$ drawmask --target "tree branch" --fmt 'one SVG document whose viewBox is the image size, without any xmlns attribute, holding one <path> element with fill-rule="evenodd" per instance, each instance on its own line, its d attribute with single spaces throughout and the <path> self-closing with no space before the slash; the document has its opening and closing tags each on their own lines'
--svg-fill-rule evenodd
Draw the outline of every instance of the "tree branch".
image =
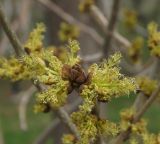
<svg viewBox="0 0 160 144">
<path fill-rule="evenodd" d="M 26 131 L 27 129 L 26 113 L 27 109 L 27 105 L 31 97 L 35 91 L 35 87 L 31 86 L 30 88 L 25 91 L 23 91 L 19 94 L 21 97 L 19 104 L 19 109 L 18 107 L 19 113 L 20 127 L 22 130 Z"/>
<path fill-rule="evenodd" d="M 152 94 L 149 98 L 145 103 L 141 109 L 136 113 L 133 119 L 133 123 L 135 123 L 140 120 L 140 119 L 142 116 L 147 110 L 154 101 L 160 92 L 160 82 L 157 88 Z"/>
<path fill-rule="evenodd" d="M 109 23 L 107 27 L 106 36 L 105 36 L 104 51 L 104 56 L 108 56 L 109 51 L 111 42 L 112 40 L 113 35 L 116 25 L 116 23 L 118 19 L 118 15 L 120 6 L 121 0 L 114 0 L 113 3 L 111 15 Z"/>
<path fill-rule="evenodd" d="M 12 31 L 9 26 L 5 19 L 5 15 L 4 15 L 0 4 L 0 21 L 3 28 L 6 34 L 10 40 L 11 43 L 15 51 L 17 56 L 19 56 L 23 55 L 23 48 L 19 40 L 16 35 Z M 75 135 L 77 139 L 80 139 L 78 131 L 76 128 L 76 126 L 72 122 L 67 112 L 62 108 L 58 109 L 57 110 L 57 114 L 60 119 L 70 128 L 71 132 Z M 33 83 L 36 87 L 39 90 L 37 91 L 42 91 L 43 89 L 39 83 Z"/>
<path fill-rule="evenodd" d="M 80 136 L 75 124 L 73 123 L 68 114 L 67 112 L 66 114 L 66 112 L 63 108 L 59 108 L 59 109 L 55 111 L 57 115 L 58 117 L 59 115 L 59 117 L 64 124 L 66 124 L 66 127 L 67 125 L 70 130 L 75 136 L 77 140 L 80 140 Z"/>
<path fill-rule="evenodd" d="M 55 13 L 65 21 L 71 24 L 75 24 L 78 25 L 82 32 L 83 32 L 91 36 L 98 44 L 103 45 L 104 43 L 104 39 L 92 28 L 82 23 L 69 14 L 67 13 L 61 8 L 54 3 L 49 0 L 36 0 L 48 8 Z M 100 10 L 97 6 L 93 5 L 92 5 L 90 9 L 91 16 L 93 17 L 93 18 L 99 25 L 102 29 L 104 31 L 106 31 L 106 27 L 108 26 L 108 21 L 107 19 Z M 114 40 L 120 45 L 124 48 L 126 48 L 130 47 L 131 44 L 130 43 L 127 39 L 118 33 L 116 32 L 114 32 L 113 35 Z"/>
<path fill-rule="evenodd" d="M 107 19 L 101 11 L 96 5 L 92 5 L 90 9 L 90 13 L 93 18 L 102 29 L 105 33 L 106 31 L 106 27 L 107 27 L 109 22 L 108 21 Z M 129 46 L 130 48 L 131 43 L 124 37 L 117 32 L 114 32 L 113 35 L 114 40 L 120 45 L 124 48 L 127 49 Z"/>
<path fill-rule="evenodd" d="M 132 121 L 131 122 L 131 123 L 135 123 L 138 122 L 143 115 L 154 101 L 160 92 L 160 82 L 157 88 L 152 94 L 149 98 L 143 105 L 140 110 L 135 113 Z M 121 132 L 115 140 L 110 143 L 113 144 L 120 144 L 124 141 L 128 139 L 128 138 L 131 133 L 131 129 L 129 128 L 125 131 Z"/>
<path fill-rule="evenodd" d="M 94 29 L 89 26 L 88 26 L 74 18 L 74 17 L 66 12 L 52 1 L 48 0 L 36 0 L 48 8 L 53 12 L 55 13 L 61 18 L 65 21 L 70 24 L 74 24 L 78 26 L 82 32 L 86 33 L 87 34 L 95 40 L 98 44 L 102 45 L 103 43 L 103 39 Z"/>
<path fill-rule="evenodd" d="M 6 18 L 2 10 L 2 8 L 0 5 L 0 23 L 4 30 L 12 45 L 15 51 L 17 56 L 20 56 L 22 53 L 22 46 L 19 40 L 13 31 L 9 28 L 9 24 L 7 23 Z"/>
<path fill-rule="evenodd" d="M 61 121 L 57 118 L 55 118 L 51 124 L 37 137 L 34 143 L 35 144 L 44 144 L 51 134 L 56 127 L 60 122 Z M 77 100 L 70 105 L 65 106 L 66 111 L 69 113 L 71 113 L 71 112 L 76 110 L 78 105 L 81 103 L 81 99 L 79 99 Z"/>
</svg>

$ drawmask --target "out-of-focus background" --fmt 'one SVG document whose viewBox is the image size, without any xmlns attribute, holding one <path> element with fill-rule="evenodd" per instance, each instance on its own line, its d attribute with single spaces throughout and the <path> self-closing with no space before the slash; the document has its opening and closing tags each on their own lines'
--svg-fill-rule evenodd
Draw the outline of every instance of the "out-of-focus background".
<svg viewBox="0 0 160 144">
<path fill-rule="evenodd" d="M 31 91 L 31 97 L 27 97 L 27 100 L 21 97 L 26 96 L 25 92 L 30 89 L 31 83 L 29 82 L 18 82 L 12 83 L 7 80 L 0 80 L 0 144 L 30 144 L 36 141 L 39 136 L 50 124 L 53 120 L 54 116 L 50 113 L 44 114 L 36 114 L 33 112 L 34 98 L 34 93 L 32 88 Z M 58 33 L 60 27 L 60 23 L 64 22 L 52 9 L 52 5 L 47 6 L 39 0 L 0 0 L 3 9 L 9 23 L 18 36 L 20 40 L 24 43 L 27 39 L 29 33 L 33 28 L 37 22 L 42 22 L 46 24 L 47 30 L 45 37 L 45 46 L 53 45 L 58 46 L 64 44 L 59 40 Z M 154 21 L 160 24 L 160 0 L 122 0 L 121 8 L 120 10 L 119 17 L 116 29 L 125 37 L 127 37 L 131 42 L 137 35 L 143 36 L 145 39 L 147 34 L 146 29 L 147 25 L 150 21 Z M 103 36 L 102 31 L 92 18 L 87 14 L 81 14 L 78 9 L 79 0 L 49 0 L 58 6 L 78 20 L 95 29 L 99 34 Z M 79 40 L 81 49 L 80 54 L 83 57 L 91 59 L 96 54 L 102 52 L 100 45 L 88 35 L 82 32 L 77 40 Z M 113 100 L 112 102 L 108 104 L 107 113 L 108 118 L 114 121 L 119 121 L 119 110 L 125 108 L 129 107 L 129 105 L 133 103 L 135 96 L 125 97 Z M 159 113 L 160 107 L 159 103 L 155 103 L 147 112 L 145 115 L 149 122 L 149 129 L 153 132 L 158 132 L 160 127 L 160 117 Z M 0 56 L 8 56 L 13 54 L 13 50 L 0 25 Z M 96 0 L 96 4 L 101 10 L 107 18 L 110 16 L 112 5 L 113 0 Z M 132 26 L 125 24 L 125 20 L 130 17 L 130 14 L 136 15 L 138 25 L 136 29 L 132 30 Z M 23 124 L 23 114 L 21 115 L 21 107 L 20 102 L 24 101 L 25 105 L 27 103 L 26 115 L 25 124 Z M 48 144 L 54 143 L 54 134 L 45 142 Z M 92 63 L 99 61 L 98 57 L 96 60 L 90 61 L 85 64 L 86 67 Z M 143 54 L 147 57 L 148 53 L 146 49 Z M 127 15 L 125 12 L 126 11 L 132 12 Z M 125 73 L 129 73 L 124 70 Z"/>
</svg>

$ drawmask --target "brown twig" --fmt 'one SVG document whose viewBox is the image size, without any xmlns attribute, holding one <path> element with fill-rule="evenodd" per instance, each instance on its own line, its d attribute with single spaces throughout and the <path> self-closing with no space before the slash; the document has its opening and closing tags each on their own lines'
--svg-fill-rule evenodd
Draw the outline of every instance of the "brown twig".
<svg viewBox="0 0 160 144">
<path fill-rule="evenodd" d="M 131 123 L 135 123 L 138 122 L 143 115 L 154 101 L 156 97 L 157 97 L 160 92 L 160 83 L 157 88 L 152 94 L 149 98 L 143 105 L 141 109 L 136 113 L 135 114 L 132 121 L 131 122 Z M 110 143 L 112 144 L 120 144 L 124 141 L 127 140 L 131 132 L 130 128 L 129 128 L 125 131 L 121 132 L 115 140 Z"/>
<path fill-rule="evenodd" d="M 57 115 L 61 120 L 65 125 L 66 123 L 66 125 L 69 129 L 75 136 L 77 140 L 80 140 L 80 136 L 75 124 L 73 123 L 68 114 L 63 108 L 58 108 L 60 109 L 56 110 L 55 111 Z"/>
<path fill-rule="evenodd" d="M 18 107 L 19 113 L 20 127 L 22 130 L 26 131 L 27 129 L 27 122 L 26 117 L 27 105 L 32 95 L 36 90 L 35 87 L 31 86 L 30 88 L 25 91 L 24 91 L 19 94 L 21 97 L 19 104 L 19 109 Z"/>
<path fill-rule="evenodd" d="M 104 50 L 104 56 L 108 56 L 109 51 L 113 35 L 116 25 L 116 23 L 118 19 L 118 15 L 120 6 L 121 0 L 114 0 L 113 3 L 111 14 L 110 20 L 109 21 L 109 25 L 108 23 L 105 39 L 104 48 L 103 52 Z"/>
<path fill-rule="evenodd" d="M 66 12 L 52 1 L 48 0 L 36 0 L 48 8 L 55 13 L 61 18 L 65 21 L 70 24 L 74 24 L 78 26 L 79 26 L 80 30 L 85 33 L 87 34 L 95 40 L 98 44 L 102 45 L 103 43 L 103 39 L 94 29 L 89 26 L 88 26 L 74 18 L 74 17 Z"/>
<path fill-rule="evenodd" d="M 30 6 L 31 0 L 22 0 L 22 2 L 20 11 L 21 11 L 20 15 L 17 16 L 16 19 L 14 19 L 12 20 L 10 25 L 12 30 L 16 32 L 17 33 L 21 32 L 22 30 L 23 32 L 23 37 L 24 37 L 26 30 L 27 29 L 28 29 L 29 20 L 29 16 Z M 3 36 L 1 41 L 0 42 L 0 53 L 3 54 L 5 53 L 3 52 L 6 52 L 9 47 L 8 46 L 9 42 L 8 44 L 8 40 L 6 36 Z M 21 39 L 22 41 L 22 36 Z"/>
<path fill-rule="evenodd" d="M 101 11 L 96 5 L 92 5 L 90 8 L 90 13 L 93 19 L 97 22 L 104 32 L 106 32 L 106 28 L 107 28 L 109 22 L 108 21 L 108 20 Z M 121 47 L 128 49 L 126 48 L 130 47 L 131 43 L 124 37 L 118 33 L 116 32 L 114 32 L 113 35 L 114 40 L 121 46 L 123 46 Z"/>
<path fill-rule="evenodd" d="M 22 52 L 22 47 L 20 42 L 17 38 L 17 36 L 11 31 L 13 30 L 10 30 L 9 26 L 4 15 L 3 10 L 2 12 L 2 8 L 0 5 L 0 23 L 4 30 L 11 43 L 12 44 L 17 56 L 20 56 Z"/>
<path fill-rule="evenodd" d="M 108 23 L 108 24 L 105 30 L 106 30 L 105 41 L 104 40 L 103 51 L 103 57 L 107 57 L 109 53 L 110 46 L 112 39 L 116 24 L 118 18 L 118 14 L 121 0 L 114 0 L 113 3 L 111 15 L 109 23 L 107 21 L 106 24 Z M 98 102 L 96 107 L 97 111 L 96 115 L 97 115 L 98 118 L 100 118 L 100 114 L 102 110 L 101 108 L 100 110 L 100 106 L 101 104 L 102 103 Z M 102 136 L 100 134 L 99 136 L 98 134 L 96 143 L 101 144 L 102 144 L 103 140 Z"/>
<path fill-rule="evenodd" d="M 142 107 L 135 115 L 133 119 L 133 123 L 135 123 L 140 120 L 140 119 L 142 116 L 147 110 L 154 101 L 160 92 L 160 83 L 157 88 L 152 94 Z"/>
<path fill-rule="evenodd" d="M 149 99 L 152 99 L 151 100 L 151 104 L 153 102 L 152 98 L 149 98 L 148 100 L 141 92 L 137 97 L 133 105 L 134 109 L 135 109 L 135 113 L 134 117 L 135 118 L 130 122 L 134 123 L 133 122 L 135 123 L 137 121 L 133 120 L 136 119 L 138 120 L 139 119 L 141 118 L 141 117 L 147 109 L 145 111 L 143 109 L 142 111 L 140 110 L 145 108 L 144 107 L 149 106 L 148 104 L 146 105 L 147 102 L 149 100 L 149 103 L 150 105 L 150 101 Z M 130 127 L 128 130 L 124 131 L 121 132 L 115 139 L 111 140 L 110 144 L 120 144 L 124 142 L 124 141 L 128 139 L 131 132 L 131 131 Z M 154 64 L 149 67 L 146 69 L 147 73 L 144 73 L 148 76 L 153 77 L 153 76 L 156 72 L 156 71 L 159 66 L 159 59 L 155 59 Z M 155 100 L 154 96 L 155 98 L 155 93 L 159 88 L 159 86 L 155 92 L 153 92 L 153 94 L 149 97 L 153 97 Z M 138 119 L 137 118 L 136 118 L 138 115 Z"/>
<path fill-rule="evenodd" d="M 34 143 L 35 144 L 44 144 L 49 137 L 52 133 L 56 127 L 60 122 L 61 121 L 57 118 L 55 118 L 51 124 L 37 137 Z M 81 103 L 81 99 L 79 99 L 77 100 L 71 104 L 66 106 L 65 107 L 65 108 L 68 113 L 72 113 L 71 112 L 76 110 L 78 105 Z"/>
<path fill-rule="evenodd" d="M 11 43 L 15 51 L 17 56 L 19 56 L 23 55 L 23 48 L 19 40 L 15 34 L 10 28 L 8 24 L 1 8 L 1 5 L 0 8 L 0 21 L 3 28 L 6 34 L 10 40 Z M 71 131 L 76 137 L 78 139 L 80 139 L 79 133 L 77 129 L 76 128 L 76 127 L 72 122 L 67 112 L 62 108 L 58 109 L 57 110 L 57 114 L 60 119 L 68 126 Z M 33 83 L 36 87 L 39 90 L 37 91 L 42 91 L 43 89 L 39 83 Z"/>
</svg>

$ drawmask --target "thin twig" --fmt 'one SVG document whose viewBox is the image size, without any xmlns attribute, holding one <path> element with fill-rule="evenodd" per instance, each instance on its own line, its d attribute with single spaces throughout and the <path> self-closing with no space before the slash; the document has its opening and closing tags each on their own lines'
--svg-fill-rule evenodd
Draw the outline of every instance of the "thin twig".
<svg viewBox="0 0 160 144">
<path fill-rule="evenodd" d="M 124 61 L 122 58 L 122 62 L 120 64 L 121 68 L 125 70 L 127 73 L 127 74 L 135 76 L 136 75 L 140 76 L 138 75 L 144 75 L 146 73 L 150 72 L 152 68 L 152 66 L 153 68 L 156 62 L 154 58 L 150 58 L 146 63 L 142 65 L 143 64 L 134 64 L 134 67 L 133 64 L 128 63 L 125 58 Z"/>
<path fill-rule="evenodd" d="M 59 117 L 64 124 L 66 124 L 67 127 L 68 125 L 68 127 L 73 134 L 74 134 L 78 141 L 79 139 L 80 141 L 80 136 L 78 131 L 77 130 L 76 126 L 75 125 L 70 118 L 68 114 L 69 113 L 65 113 L 67 112 L 62 108 L 59 108 L 59 109 L 55 111 L 57 115 L 58 117 L 59 115 Z"/>
<path fill-rule="evenodd" d="M 120 6 L 121 0 L 114 0 L 113 3 L 111 15 L 109 23 L 107 27 L 107 29 L 105 38 L 104 49 L 104 56 L 108 56 L 109 51 L 113 35 L 116 25 L 116 23 L 118 19 L 118 15 Z"/>
<path fill-rule="evenodd" d="M 143 110 L 143 106 L 145 106 L 148 102 L 146 101 L 150 99 L 147 99 L 141 92 L 137 97 L 135 101 L 134 100 L 133 108 L 135 109 L 135 113 L 134 118 L 135 116 L 135 114 L 136 116 L 138 112 L 139 114 L 139 110 L 140 112 L 142 108 Z M 121 132 L 115 139 L 111 140 L 110 144 L 121 144 L 126 140 L 128 139 L 131 132 L 131 131 L 130 127 L 128 130 L 124 131 Z M 148 70 L 147 69 L 152 71 L 150 71 L 145 74 L 148 76 L 153 77 L 153 76 L 156 72 L 156 71 L 159 66 L 159 59 L 155 59 L 154 64 L 147 68 L 146 71 Z M 133 119 L 131 122 L 133 123 L 135 120 Z M 152 95 L 151 98 L 153 95 L 152 93 Z"/>
<path fill-rule="evenodd" d="M 131 122 L 131 123 L 135 123 L 138 122 L 143 115 L 148 109 L 150 106 L 154 101 L 160 92 L 160 82 L 157 88 L 152 94 L 149 98 L 143 105 L 140 109 L 140 110 L 135 113 L 132 121 Z M 131 132 L 130 128 L 129 128 L 125 131 L 121 132 L 115 140 L 110 143 L 113 144 L 120 144 L 127 139 L 128 139 L 129 136 Z"/>
<path fill-rule="evenodd" d="M 48 0 L 36 0 L 48 8 L 55 13 L 61 18 L 65 21 L 69 23 L 70 24 L 74 24 L 78 26 L 79 26 L 80 30 L 85 33 L 87 34 L 95 40 L 98 44 L 102 45 L 103 43 L 103 39 L 94 29 L 89 26 L 88 26 L 74 18 L 74 17 L 66 12 L 52 1 Z"/>
<path fill-rule="evenodd" d="M 20 42 L 19 41 L 19 40 L 12 30 L 10 28 L 8 24 L 5 19 L 6 19 L 1 8 L 1 5 L 0 7 L 0 21 L 3 28 L 6 34 L 10 40 L 11 43 L 14 48 L 15 51 L 17 56 L 19 56 L 23 55 L 23 48 Z M 67 112 L 62 108 L 61 108 L 57 110 L 57 114 L 60 119 L 69 127 L 71 131 L 76 137 L 77 139 L 81 138 L 79 136 L 79 134 L 78 130 L 77 130 L 75 125 L 72 122 Z M 39 90 L 37 91 L 42 91 L 43 89 L 39 83 L 33 83 L 36 87 Z"/>
<path fill-rule="evenodd" d="M 139 122 L 139 120 L 142 116 L 147 110 L 154 101 L 156 97 L 157 97 L 160 92 L 160 83 L 157 88 L 152 94 L 143 106 L 135 115 L 133 121 L 133 123 L 136 123 L 138 120 Z"/>
<path fill-rule="evenodd" d="M 30 20 L 30 13 L 29 13 L 31 10 L 31 6 L 32 0 L 22 0 L 21 8 L 20 11 L 21 13 L 18 18 L 19 20 L 19 24 L 22 31 L 23 29 L 23 33 L 26 32 L 29 26 Z"/>
<path fill-rule="evenodd" d="M 61 121 L 57 118 L 55 118 L 51 124 L 37 137 L 34 143 L 35 144 L 44 144 L 46 141 L 50 136 L 56 127 L 60 122 Z M 81 103 L 81 99 L 79 99 L 77 100 L 71 104 L 66 106 L 65 107 L 65 108 L 68 113 L 72 113 L 71 112 L 76 110 L 78 105 Z"/>
<path fill-rule="evenodd" d="M 12 44 L 17 56 L 20 56 L 22 52 L 22 47 L 20 42 L 17 38 L 17 37 L 9 27 L 9 25 L 6 20 L 6 16 L 5 18 L 4 14 L 2 10 L 2 8 L 0 5 L 0 23 L 4 30 L 11 43 Z"/>
<path fill-rule="evenodd" d="M 93 19 L 97 22 L 104 32 L 106 32 L 106 27 L 107 27 L 109 22 L 108 21 L 108 20 L 101 11 L 96 5 L 92 5 L 90 8 L 90 13 Z M 128 41 L 130 40 L 128 40 L 117 32 L 114 32 L 113 35 L 114 40 L 121 46 L 123 46 L 121 47 L 128 49 L 126 48 L 130 47 L 131 43 Z"/>
<path fill-rule="evenodd" d="M 19 104 L 19 109 L 18 107 L 19 113 L 20 127 L 22 130 L 26 131 L 28 127 L 27 125 L 26 114 L 27 109 L 27 105 L 32 95 L 36 90 L 35 87 L 31 86 L 33 87 L 31 87 L 25 91 L 24 91 L 20 93 L 21 97 Z"/>
<path fill-rule="evenodd" d="M 25 36 L 26 36 L 25 32 L 29 25 L 28 26 L 29 22 L 29 12 L 27 11 L 30 11 L 30 6 L 31 0 L 22 0 L 21 8 L 20 11 L 21 11 L 20 15 L 17 16 L 16 19 L 13 20 L 10 25 L 12 30 L 16 32 L 17 33 L 18 31 L 18 33 L 22 31 L 23 28 L 23 39 L 25 34 Z M 8 46 L 8 40 L 6 36 L 3 36 L 2 40 L 0 42 L 0 53 L 3 54 L 6 52 L 9 47 Z M 22 41 L 22 36 L 21 39 Z"/>
<path fill-rule="evenodd" d="M 7 50 L 8 42 L 8 37 L 4 36 L 3 36 L 0 42 L 0 54 L 4 54 Z M 17 19 L 12 22 L 11 23 L 11 27 L 14 31 L 18 31 L 17 30 L 19 26 L 18 20 Z"/>
<path fill-rule="evenodd" d="M 90 54 L 85 56 L 81 55 L 80 56 L 82 60 L 82 62 L 87 62 L 87 63 L 91 62 L 95 62 L 100 60 L 103 56 L 102 52 L 99 52 L 91 55 Z"/>
<path fill-rule="evenodd" d="M 104 41 L 102 37 L 92 28 L 82 23 L 69 14 L 67 13 L 61 8 L 54 3 L 49 0 L 44 0 L 46 1 L 40 0 L 36 0 L 51 10 L 64 20 L 69 23 L 78 25 L 81 30 L 82 31 L 87 34 L 91 36 L 98 44 L 103 45 Z M 92 16 L 98 24 L 99 24 L 103 31 L 106 31 L 106 27 L 108 26 L 108 21 L 107 19 L 100 10 L 97 6 L 93 5 L 92 5 L 90 9 L 91 14 Z M 131 44 L 130 43 L 127 39 L 118 33 L 114 31 L 113 36 L 116 42 L 124 48 L 126 48 L 130 47 Z"/>
</svg>

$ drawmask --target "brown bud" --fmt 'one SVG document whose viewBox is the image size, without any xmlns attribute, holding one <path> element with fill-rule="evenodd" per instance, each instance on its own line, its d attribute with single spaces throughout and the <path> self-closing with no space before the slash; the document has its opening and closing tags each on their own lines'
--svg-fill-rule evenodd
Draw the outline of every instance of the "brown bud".
<svg viewBox="0 0 160 144">
<path fill-rule="evenodd" d="M 64 64 L 63 68 L 62 69 L 62 77 L 64 80 L 68 80 L 70 78 L 71 68 L 69 65 Z"/>
<path fill-rule="evenodd" d="M 72 69 L 75 69 L 77 71 L 82 71 L 82 69 L 80 65 L 78 64 L 74 64 L 76 65 L 72 66 Z"/>
<path fill-rule="evenodd" d="M 85 75 L 86 78 L 84 83 L 80 85 L 79 90 L 80 94 L 81 93 L 85 85 L 89 85 L 91 83 L 92 73 L 89 73 L 86 77 Z"/>
<path fill-rule="evenodd" d="M 75 81 L 77 77 L 78 77 L 80 73 L 76 70 L 72 68 L 70 72 L 70 79 L 71 81 Z"/>
<path fill-rule="evenodd" d="M 84 72 L 80 73 L 80 74 L 76 79 L 76 83 L 81 84 L 82 84 L 86 81 L 86 77 Z"/>
<path fill-rule="evenodd" d="M 85 83 L 86 79 L 86 76 L 80 65 L 77 64 L 73 66 L 72 69 L 72 78 L 74 78 L 74 81 L 79 84 Z"/>
</svg>

